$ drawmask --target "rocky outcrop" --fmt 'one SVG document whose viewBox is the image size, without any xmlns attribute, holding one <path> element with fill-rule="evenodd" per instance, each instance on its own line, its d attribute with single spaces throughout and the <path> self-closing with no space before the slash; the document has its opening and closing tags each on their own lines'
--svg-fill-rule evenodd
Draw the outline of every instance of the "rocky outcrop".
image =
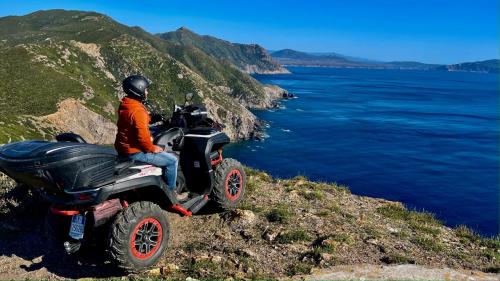
<svg viewBox="0 0 500 281">
<path fill-rule="evenodd" d="M 116 81 L 116 79 L 106 67 L 104 60 L 100 52 L 100 46 L 96 44 L 92 43 L 84 43 L 72 40 L 71 39 L 70 43 L 78 48 L 89 56 L 95 59 L 95 66 L 100 70 L 112 81 Z"/>
<path fill-rule="evenodd" d="M 58 133 L 67 132 L 73 132 L 82 136 L 88 143 L 106 144 L 110 144 L 114 143 L 117 129 L 115 124 L 109 121 L 109 120 L 89 109 L 79 101 L 72 99 L 67 99 L 59 102 L 57 112 L 48 115 L 35 118 L 39 121 L 40 126 Z"/>
<path fill-rule="evenodd" d="M 263 68 L 258 65 L 252 64 L 254 65 L 246 64 L 241 70 L 249 74 L 290 74 L 290 71 L 289 71 L 285 68 L 281 66 L 275 69 L 271 69 Z"/>
<path fill-rule="evenodd" d="M 259 129 L 259 122 L 255 115 L 250 112 L 247 108 L 239 104 L 233 105 L 239 107 L 238 111 L 230 110 L 208 98 L 205 98 L 204 102 L 209 112 L 209 116 L 219 123 L 224 125 L 223 131 L 233 140 L 252 139 Z"/>
<path fill-rule="evenodd" d="M 288 94 L 288 91 L 278 86 L 274 85 L 264 85 L 265 96 L 266 98 L 264 102 L 262 103 L 264 104 L 266 108 L 273 107 L 276 103 L 276 101 L 282 98 L 284 93 Z"/>
</svg>

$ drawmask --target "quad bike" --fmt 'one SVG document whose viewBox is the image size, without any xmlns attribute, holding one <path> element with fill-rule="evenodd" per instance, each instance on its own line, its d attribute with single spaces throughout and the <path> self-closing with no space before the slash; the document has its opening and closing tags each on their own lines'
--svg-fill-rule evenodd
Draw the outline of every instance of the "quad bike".
<svg viewBox="0 0 500 281">
<path fill-rule="evenodd" d="M 12 143 L 0 147 L 0 170 L 17 181 L 28 185 L 39 191 L 52 205 L 46 218 L 48 233 L 57 239 L 68 253 L 73 253 L 97 237 L 96 233 L 107 232 L 107 251 L 116 265 L 127 271 L 138 271 L 154 265 L 166 249 L 169 238 L 170 228 L 165 211 L 175 212 L 185 216 L 190 216 L 200 211 L 209 201 L 213 201 L 218 208 L 229 209 L 236 207 L 245 194 L 246 176 L 242 165 L 236 160 L 222 157 L 222 148 L 230 141 L 227 135 L 221 131 L 221 126 L 207 117 L 207 113 L 203 106 L 185 105 L 176 107 L 171 118 L 167 119 L 160 115 L 160 121 L 149 127 L 155 144 L 176 155 L 179 160 L 177 183 L 175 190 L 168 189 L 162 175 L 162 169 L 152 165 L 119 157 L 111 147 L 88 144 L 78 134 L 64 133 L 56 137 L 57 142 L 39 141 L 27 141 Z M 188 193 L 187 197 L 180 199 L 178 195 Z M 188 94 L 186 100 L 190 100 L 193 96 Z"/>
</svg>

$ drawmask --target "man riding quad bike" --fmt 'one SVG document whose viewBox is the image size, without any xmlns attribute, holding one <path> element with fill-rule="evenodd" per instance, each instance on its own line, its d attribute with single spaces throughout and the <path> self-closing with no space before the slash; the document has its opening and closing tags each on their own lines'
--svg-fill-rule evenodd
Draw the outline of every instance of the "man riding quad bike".
<svg viewBox="0 0 500 281">
<path fill-rule="evenodd" d="M 237 160 L 222 157 L 222 147 L 230 142 L 227 135 L 221 131 L 221 126 L 207 117 L 206 109 L 200 105 L 176 106 L 171 119 L 162 118 L 153 125 L 148 125 L 149 117 L 142 103 L 147 96 L 147 80 L 140 76 L 125 79 L 132 84 L 131 91 L 125 90 L 128 95 L 122 102 L 118 124 L 119 128 L 115 145 L 119 153 L 110 147 L 86 143 L 78 134 L 66 133 L 56 136 L 56 142 L 35 140 L 11 143 L 0 147 L 0 171 L 38 191 L 52 204 L 46 218 L 46 224 L 48 231 L 68 253 L 77 252 L 81 246 L 101 238 L 97 233 L 105 232 L 107 236 L 106 246 L 112 261 L 119 267 L 127 271 L 138 271 L 154 265 L 165 251 L 169 239 L 170 229 L 165 211 L 175 212 L 187 216 L 197 213 L 210 201 L 222 210 L 235 208 L 245 195 L 246 176 L 241 164 Z M 192 100 L 192 95 L 187 94 L 185 102 Z M 130 92 L 139 93 L 139 97 L 135 99 Z"/>
</svg>

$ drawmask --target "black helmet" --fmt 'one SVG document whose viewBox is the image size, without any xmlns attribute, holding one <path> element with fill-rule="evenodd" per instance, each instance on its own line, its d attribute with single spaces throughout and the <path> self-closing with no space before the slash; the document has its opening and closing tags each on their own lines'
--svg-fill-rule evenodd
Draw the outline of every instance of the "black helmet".
<svg viewBox="0 0 500 281">
<path fill-rule="evenodd" d="M 144 101 L 146 97 L 145 91 L 149 87 L 150 83 L 147 78 L 141 75 L 132 75 L 124 79 L 122 83 L 123 89 L 127 96 L 136 99 L 140 101 Z"/>
</svg>

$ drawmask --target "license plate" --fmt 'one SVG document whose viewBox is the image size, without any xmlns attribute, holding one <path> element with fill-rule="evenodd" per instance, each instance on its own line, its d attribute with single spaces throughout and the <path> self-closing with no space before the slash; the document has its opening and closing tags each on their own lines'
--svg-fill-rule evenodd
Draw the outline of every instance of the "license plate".
<svg viewBox="0 0 500 281">
<path fill-rule="evenodd" d="M 82 239 L 84 235 L 85 221 L 85 216 L 81 214 L 76 214 L 78 215 L 73 215 L 72 217 L 69 234 L 71 238 L 78 240 Z"/>
</svg>

